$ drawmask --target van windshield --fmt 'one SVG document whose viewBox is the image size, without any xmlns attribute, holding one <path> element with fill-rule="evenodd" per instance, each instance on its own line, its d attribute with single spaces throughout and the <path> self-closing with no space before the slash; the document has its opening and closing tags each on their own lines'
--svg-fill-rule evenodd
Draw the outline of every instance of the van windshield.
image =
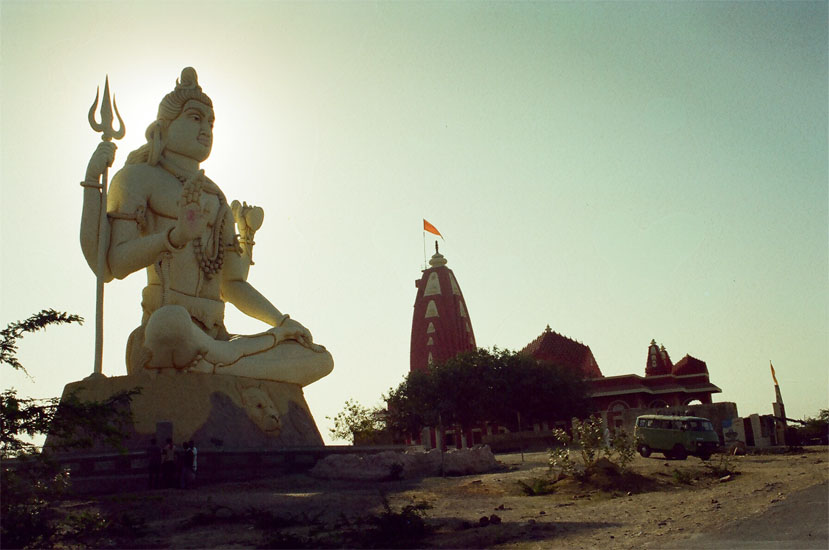
<svg viewBox="0 0 829 550">
<path fill-rule="evenodd" d="M 714 431 L 713 424 L 707 420 L 700 420 L 696 419 L 690 420 L 678 420 L 660 419 L 638 418 L 638 426 L 645 428 L 653 428 L 674 430 L 693 431 L 701 432 L 708 431 Z"/>
</svg>

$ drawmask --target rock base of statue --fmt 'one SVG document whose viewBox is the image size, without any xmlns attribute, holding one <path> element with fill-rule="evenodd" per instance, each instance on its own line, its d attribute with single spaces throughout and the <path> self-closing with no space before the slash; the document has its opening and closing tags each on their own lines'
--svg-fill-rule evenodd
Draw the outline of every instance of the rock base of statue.
<svg viewBox="0 0 829 550">
<path fill-rule="evenodd" d="M 145 450 L 153 437 L 160 446 L 170 437 L 177 446 L 192 439 L 200 450 L 266 449 L 293 447 L 322 446 L 323 442 L 299 385 L 231 376 L 178 372 L 172 369 L 166 369 L 158 372 L 109 378 L 102 376 L 92 377 L 65 385 L 63 399 L 73 391 L 82 400 L 104 400 L 119 392 L 140 388 L 140 394 L 133 396 L 131 401 L 132 425 L 123 446 L 130 450 Z M 45 446 L 49 448 L 54 442 L 47 438 Z M 99 445 L 90 451 L 103 451 Z"/>
</svg>

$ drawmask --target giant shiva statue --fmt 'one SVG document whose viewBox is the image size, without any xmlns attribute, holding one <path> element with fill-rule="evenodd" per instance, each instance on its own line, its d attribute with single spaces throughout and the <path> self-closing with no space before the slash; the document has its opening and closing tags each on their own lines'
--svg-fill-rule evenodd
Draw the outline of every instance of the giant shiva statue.
<svg viewBox="0 0 829 550">
<path fill-rule="evenodd" d="M 260 380 L 284 382 L 305 386 L 327 375 L 333 369 L 333 359 L 327 349 L 314 343 L 310 330 L 275 307 L 246 280 L 252 261 L 253 234 L 263 223 L 263 209 L 234 201 L 230 205 L 219 187 L 199 168 L 212 152 L 214 113 L 211 99 L 201 90 L 194 68 L 184 68 L 174 90 L 165 96 L 159 105 L 157 117 L 146 130 L 147 143 L 129 155 L 124 167 L 114 175 L 106 201 L 106 223 L 100 224 L 102 176 L 114 160 L 115 144 L 104 140 L 90 158 L 84 182 L 84 206 L 81 228 L 81 245 L 89 264 L 103 280 L 121 279 L 143 268 L 148 280 L 142 294 L 143 322 L 130 336 L 127 346 L 127 373 L 132 374 L 163 369 L 229 375 Z M 232 335 L 224 325 L 225 302 L 272 327 L 255 335 Z M 100 247 L 106 247 L 102 274 L 96 262 Z"/>
</svg>

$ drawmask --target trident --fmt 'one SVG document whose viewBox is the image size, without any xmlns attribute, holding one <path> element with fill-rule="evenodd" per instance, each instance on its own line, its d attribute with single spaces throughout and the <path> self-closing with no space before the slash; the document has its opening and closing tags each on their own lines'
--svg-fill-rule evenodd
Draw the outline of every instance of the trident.
<svg viewBox="0 0 829 550">
<path fill-rule="evenodd" d="M 103 300 L 106 265 L 106 259 L 109 237 L 109 224 L 107 218 L 107 200 L 108 166 L 103 169 L 101 180 L 101 187 L 97 258 L 96 283 L 96 316 L 95 359 L 93 377 L 102 376 L 103 332 Z M 125 134 L 125 127 L 114 100 L 111 103 L 107 74 L 105 84 L 100 114 L 101 123 L 95 122 L 95 113 L 98 106 L 100 87 L 97 88 L 95 100 L 89 111 L 88 118 L 90 125 L 95 132 L 102 132 L 102 141 L 120 140 Z M 116 132 L 113 126 L 113 106 L 119 122 L 119 130 Z"/>
</svg>

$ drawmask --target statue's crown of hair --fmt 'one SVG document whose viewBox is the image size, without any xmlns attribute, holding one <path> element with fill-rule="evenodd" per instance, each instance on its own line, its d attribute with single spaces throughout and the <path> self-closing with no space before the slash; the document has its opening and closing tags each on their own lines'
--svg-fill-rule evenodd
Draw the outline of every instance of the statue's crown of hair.
<svg viewBox="0 0 829 550">
<path fill-rule="evenodd" d="M 212 100 L 203 92 L 201 87 L 198 83 L 198 77 L 194 68 L 187 67 L 182 70 L 180 79 L 177 79 L 175 89 L 164 97 L 159 106 L 157 119 L 171 121 L 178 117 L 184 104 L 189 100 L 196 100 L 212 107 Z"/>
</svg>

